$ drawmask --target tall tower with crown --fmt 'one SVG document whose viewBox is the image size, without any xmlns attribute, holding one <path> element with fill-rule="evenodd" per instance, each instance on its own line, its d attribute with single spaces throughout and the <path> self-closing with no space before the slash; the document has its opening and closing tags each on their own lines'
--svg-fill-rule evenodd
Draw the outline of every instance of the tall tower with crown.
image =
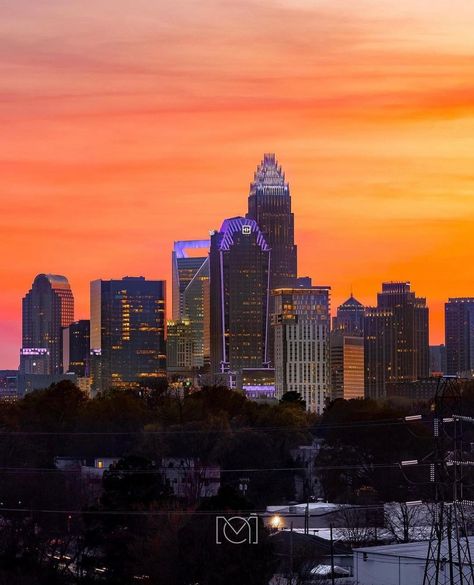
<svg viewBox="0 0 474 585">
<path fill-rule="evenodd" d="M 297 248 L 294 242 L 294 216 L 291 210 L 291 199 L 289 185 L 286 181 L 284 172 L 278 162 L 274 153 L 266 153 L 257 168 L 250 186 L 247 218 L 255 220 L 263 234 L 271 250 L 271 262 L 269 278 L 269 289 L 274 290 L 280 288 L 295 287 L 297 274 Z M 268 356 L 270 365 L 274 363 L 273 348 L 274 344 L 273 331 L 271 331 L 268 342 Z M 274 312 L 274 297 L 270 296 L 269 312 L 271 316 Z"/>
</svg>

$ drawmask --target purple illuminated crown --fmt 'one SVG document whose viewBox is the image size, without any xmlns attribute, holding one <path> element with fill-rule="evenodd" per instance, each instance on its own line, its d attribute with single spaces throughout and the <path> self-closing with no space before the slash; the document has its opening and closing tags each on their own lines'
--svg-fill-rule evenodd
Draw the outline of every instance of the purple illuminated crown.
<svg viewBox="0 0 474 585">
<path fill-rule="evenodd" d="M 234 243 L 234 234 L 239 233 L 243 233 L 245 225 L 250 229 L 250 233 L 255 233 L 257 243 L 264 252 L 270 251 L 270 248 L 266 241 L 255 220 L 242 217 L 236 217 L 224 220 L 220 230 L 223 236 L 220 242 L 219 249 L 222 251 L 228 251 Z"/>
</svg>

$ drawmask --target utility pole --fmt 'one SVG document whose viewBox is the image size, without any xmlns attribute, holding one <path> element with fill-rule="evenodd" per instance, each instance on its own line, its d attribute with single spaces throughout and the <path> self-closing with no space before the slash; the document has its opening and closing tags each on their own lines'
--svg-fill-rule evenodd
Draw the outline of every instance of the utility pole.
<svg viewBox="0 0 474 585">
<path fill-rule="evenodd" d="M 332 585 L 335 585 L 334 561 L 334 549 L 333 530 L 333 526 L 331 522 L 330 527 L 330 547 L 331 567 L 331 581 Z"/>
<path fill-rule="evenodd" d="M 291 522 L 290 531 L 290 542 L 289 540 L 290 548 L 290 585 L 293 585 L 294 565 L 293 567 L 293 522 Z"/>
<path fill-rule="evenodd" d="M 433 486 L 434 506 L 434 516 L 425 564 L 423 585 L 474 585 L 474 573 L 463 507 L 469 503 L 464 500 L 463 490 L 464 486 L 463 482 L 464 468 L 467 462 L 463 461 L 462 422 L 474 422 L 474 419 L 452 413 L 460 410 L 461 402 L 461 394 L 458 382 L 455 378 L 447 377 L 440 379 L 435 397 L 433 419 L 433 452 L 430 461 L 430 482 Z M 454 422 L 454 435 L 450 435 L 446 427 Z"/>
</svg>

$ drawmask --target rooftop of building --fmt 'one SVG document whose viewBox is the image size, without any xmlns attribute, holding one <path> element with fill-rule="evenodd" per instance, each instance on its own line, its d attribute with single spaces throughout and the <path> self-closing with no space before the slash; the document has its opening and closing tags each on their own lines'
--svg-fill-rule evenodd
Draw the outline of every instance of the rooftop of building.
<svg viewBox="0 0 474 585">
<path fill-rule="evenodd" d="M 265 187 L 282 187 L 286 189 L 289 187 L 285 180 L 285 175 L 281 167 L 278 163 L 275 153 L 265 153 L 263 159 L 258 166 L 254 174 L 254 179 L 251 185 L 250 194 L 254 193 L 258 188 Z"/>
<path fill-rule="evenodd" d="M 425 559 L 427 555 L 429 545 L 429 541 L 424 541 L 388 545 L 363 547 L 354 549 L 355 552 L 372 554 L 385 556 L 404 557 L 419 559 Z M 474 536 L 470 536 L 468 539 L 469 547 L 472 553 L 474 553 Z"/>
<path fill-rule="evenodd" d="M 269 252 L 271 248 L 268 244 L 256 221 L 252 219 L 239 216 L 235 217 L 229 218 L 223 221 L 220 231 L 222 238 L 219 245 L 219 249 L 222 251 L 228 251 L 234 244 L 234 238 L 235 234 L 240 233 L 247 235 L 256 234 L 257 243 L 264 252 Z"/>
<path fill-rule="evenodd" d="M 188 258 L 187 250 L 208 250 L 210 243 L 208 239 L 204 240 L 195 240 L 175 241 L 173 250 L 177 258 L 181 259 Z"/>
<path fill-rule="evenodd" d="M 70 289 L 69 283 L 66 277 L 62 275 L 50 274 L 46 274 L 42 273 L 37 275 L 34 280 L 34 284 L 48 283 L 54 289 Z"/>
<path fill-rule="evenodd" d="M 341 308 L 355 307 L 363 309 L 364 305 L 355 298 L 352 293 L 351 293 L 350 297 L 343 303 L 338 307 Z"/>
</svg>

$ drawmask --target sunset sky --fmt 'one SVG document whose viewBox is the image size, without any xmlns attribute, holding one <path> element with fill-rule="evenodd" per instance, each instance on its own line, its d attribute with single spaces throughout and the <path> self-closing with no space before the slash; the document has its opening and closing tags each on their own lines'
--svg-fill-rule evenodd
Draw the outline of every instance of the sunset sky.
<svg viewBox="0 0 474 585">
<path fill-rule="evenodd" d="M 427 297 L 431 312 L 431 342 L 443 342 L 443 303 L 448 296 L 474 296 L 474 2 L 468 0 L 129 0 L 0 0 L 0 239 L 0 368 L 17 367 L 21 336 L 21 300 L 38 272 L 67 275 L 76 298 L 76 318 L 88 318 L 91 279 L 137 275 L 169 279 L 172 242 L 178 239 L 201 239 L 228 217 L 246 212 L 249 181 L 264 152 L 275 152 L 291 185 L 301 275 L 312 275 L 314 283 L 333 285 L 333 308 L 348 296 L 351 287 L 359 300 L 372 305 L 383 280 L 410 280 L 418 295 Z"/>
</svg>

